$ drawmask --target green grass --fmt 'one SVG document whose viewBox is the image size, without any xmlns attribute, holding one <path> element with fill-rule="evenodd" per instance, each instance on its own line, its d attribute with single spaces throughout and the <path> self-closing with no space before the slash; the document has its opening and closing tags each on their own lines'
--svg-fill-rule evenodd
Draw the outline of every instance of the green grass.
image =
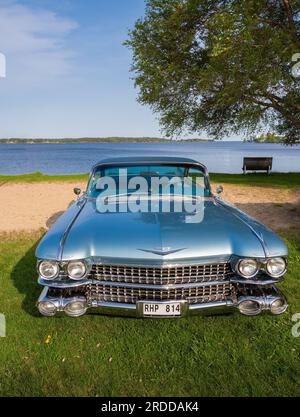
<svg viewBox="0 0 300 417">
<path fill-rule="evenodd" d="M 269 175 L 262 173 L 251 173 L 246 175 L 240 174 L 216 174 L 212 173 L 210 176 L 211 181 L 222 184 L 223 183 L 237 184 L 241 185 L 260 186 L 265 186 L 287 188 L 300 188 L 300 173 L 272 173 Z"/>
<path fill-rule="evenodd" d="M 195 317 L 173 320 L 147 320 L 89 315 L 76 319 L 66 317 L 56 318 L 42 318 L 36 311 L 35 304 L 40 292 L 36 279 L 34 251 L 38 236 L 5 236 L 0 241 L 0 312 L 5 314 L 7 322 L 7 338 L 0 338 L 0 395 L 11 396 L 117 396 L 183 395 L 209 396 L 300 396 L 300 339 L 292 336 L 292 315 L 300 310 L 300 240 L 289 236 L 287 240 L 290 250 L 290 271 L 281 287 L 287 295 L 290 305 L 289 312 L 281 316 L 242 317 L 238 313 L 229 316 Z"/>
<path fill-rule="evenodd" d="M 300 187 L 300 173 L 274 173 L 270 175 L 262 174 L 249 174 L 245 175 L 241 174 L 215 174 L 213 173 L 209 175 L 212 182 L 217 183 L 226 183 L 256 186 L 265 186 L 287 188 L 296 188 Z M 40 182 L 83 181 L 87 181 L 88 177 L 88 174 L 58 175 L 45 175 L 39 172 L 21 175 L 0 175 L 0 185 L 6 183 L 29 183 Z"/>
<path fill-rule="evenodd" d="M 25 183 L 48 182 L 61 182 L 88 181 L 88 174 L 82 174 L 60 175 L 46 175 L 39 172 L 34 172 L 34 173 L 19 175 L 0 175 L 0 184 L 11 183 Z"/>
</svg>

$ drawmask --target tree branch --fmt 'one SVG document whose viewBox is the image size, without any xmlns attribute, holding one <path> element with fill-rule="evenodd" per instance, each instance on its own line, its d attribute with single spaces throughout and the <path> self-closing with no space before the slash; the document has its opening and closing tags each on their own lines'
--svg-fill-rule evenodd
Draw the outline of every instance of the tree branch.
<svg viewBox="0 0 300 417">
<path fill-rule="evenodd" d="M 292 122 L 295 127 L 300 130 L 300 119 L 294 116 L 291 112 L 286 109 L 284 103 L 281 106 L 272 96 L 272 94 L 267 93 L 266 96 L 271 102 L 272 103 L 272 107 L 285 117 Z"/>
<path fill-rule="evenodd" d="M 297 44 L 298 43 L 300 46 L 300 39 L 298 35 L 295 23 L 293 14 L 293 10 L 289 0 L 282 0 L 285 11 L 286 12 L 289 25 L 291 32 Z"/>
<path fill-rule="evenodd" d="M 271 103 L 267 103 L 260 100 L 250 95 L 248 95 L 244 96 L 248 98 L 256 104 L 260 105 L 266 108 L 272 108 L 273 106 Z"/>
<path fill-rule="evenodd" d="M 271 108 L 277 111 L 278 112 L 287 119 L 291 121 L 296 128 L 300 130 L 300 119 L 294 116 L 290 111 L 286 110 L 284 100 L 270 93 L 266 92 L 262 97 L 266 98 L 270 102 L 266 102 L 260 99 L 253 95 L 249 94 L 245 95 L 245 97 L 249 99 L 254 103 L 262 106 L 266 109 L 264 110 Z M 277 98 L 281 100 L 282 100 L 282 105 L 276 100 Z"/>
<path fill-rule="evenodd" d="M 272 93 L 266 92 L 267 97 L 271 97 L 276 101 L 285 105 L 287 105 L 286 100 L 283 98 L 276 95 Z M 288 103 L 289 106 L 298 110 L 300 110 L 300 104 L 297 104 L 296 102 L 294 103 Z"/>
</svg>

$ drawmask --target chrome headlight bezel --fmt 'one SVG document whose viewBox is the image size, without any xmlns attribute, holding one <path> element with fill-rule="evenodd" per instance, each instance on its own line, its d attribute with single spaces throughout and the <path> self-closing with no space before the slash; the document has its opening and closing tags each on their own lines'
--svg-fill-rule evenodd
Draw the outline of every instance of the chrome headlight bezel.
<svg viewBox="0 0 300 417">
<path fill-rule="evenodd" d="M 86 299 L 79 298 L 75 298 L 68 303 L 67 303 L 64 309 L 64 311 L 68 316 L 73 317 L 79 317 L 85 314 L 87 310 L 87 304 Z"/>
<path fill-rule="evenodd" d="M 44 279 L 48 281 L 51 281 L 55 279 L 59 276 L 60 271 L 60 267 L 58 262 L 57 261 L 44 259 L 45 260 L 40 260 L 38 263 L 38 272 L 40 276 Z M 47 264 L 53 267 L 54 269 L 53 273 L 51 276 L 47 276 L 43 273 L 43 269 L 41 268 Z"/>
<path fill-rule="evenodd" d="M 283 276 L 287 271 L 287 261 L 285 258 L 281 257 L 273 257 L 275 258 L 270 258 L 267 260 L 265 268 L 268 275 L 274 278 L 279 278 Z M 270 269 L 270 264 L 275 261 L 278 261 L 279 259 L 282 263 L 283 268 L 282 269 L 280 273 L 274 274 Z"/>
<path fill-rule="evenodd" d="M 260 270 L 260 266 L 259 262 L 255 259 L 251 258 L 244 258 L 239 260 L 236 266 L 236 269 L 239 275 L 246 279 L 250 279 L 256 276 Z M 250 275 L 245 275 L 241 269 L 241 266 L 243 262 L 250 262 L 248 261 L 255 263 L 256 267 L 256 270 Z"/>
<path fill-rule="evenodd" d="M 255 316 L 261 313 L 262 311 L 262 305 L 257 300 L 249 298 L 250 299 L 244 298 L 238 305 L 238 307 L 241 314 L 249 316 Z"/>
<path fill-rule="evenodd" d="M 57 306 L 53 303 L 50 301 L 42 301 L 38 303 L 38 309 L 41 314 L 45 316 L 52 317 L 57 313 Z"/>
<path fill-rule="evenodd" d="M 79 281 L 83 279 L 84 279 L 88 272 L 88 268 L 87 263 L 83 260 L 72 260 L 71 262 L 70 260 L 66 266 L 67 273 L 69 278 L 75 281 Z M 75 276 L 71 269 L 72 267 L 78 269 L 80 266 L 82 269 L 82 274 Z"/>
<path fill-rule="evenodd" d="M 284 313 L 287 310 L 288 306 L 284 298 L 277 298 L 272 302 L 270 306 L 270 310 L 272 314 L 277 315 Z"/>
</svg>

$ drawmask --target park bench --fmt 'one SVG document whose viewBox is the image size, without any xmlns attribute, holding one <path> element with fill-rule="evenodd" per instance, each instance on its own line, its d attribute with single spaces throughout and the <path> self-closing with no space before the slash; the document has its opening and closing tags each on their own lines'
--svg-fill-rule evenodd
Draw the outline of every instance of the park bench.
<svg viewBox="0 0 300 417">
<path fill-rule="evenodd" d="M 243 164 L 243 168 L 242 168 L 245 175 L 248 171 L 265 171 L 269 174 L 272 168 L 273 161 L 273 157 L 245 157 L 244 160 Z"/>
</svg>

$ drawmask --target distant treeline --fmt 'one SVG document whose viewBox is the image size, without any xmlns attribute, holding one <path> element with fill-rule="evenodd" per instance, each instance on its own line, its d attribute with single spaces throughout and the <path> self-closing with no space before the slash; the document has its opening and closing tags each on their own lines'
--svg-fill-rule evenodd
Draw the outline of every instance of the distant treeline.
<svg viewBox="0 0 300 417">
<path fill-rule="evenodd" d="M 14 138 L 0 139 L 0 144 L 25 144 L 48 143 L 86 143 L 90 142 L 94 143 L 99 142 L 158 142 L 183 141 L 183 139 L 173 139 L 162 138 L 142 137 L 137 138 L 129 137 L 115 137 L 97 138 L 93 138 L 87 137 L 85 138 L 71 138 L 49 139 L 44 138 L 34 139 Z M 193 139 L 184 139 L 188 141 L 210 141 L 207 139 L 200 139 L 197 138 Z"/>
<path fill-rule="evenodd" d="M 268 133 L 266 134 L 265 134 L 255 137 L 253 141 L 256 143 L 283 143 L 285 142 L 285 138 L 281 136 L 277 135 L 273 133 Z"/>
</svg>

